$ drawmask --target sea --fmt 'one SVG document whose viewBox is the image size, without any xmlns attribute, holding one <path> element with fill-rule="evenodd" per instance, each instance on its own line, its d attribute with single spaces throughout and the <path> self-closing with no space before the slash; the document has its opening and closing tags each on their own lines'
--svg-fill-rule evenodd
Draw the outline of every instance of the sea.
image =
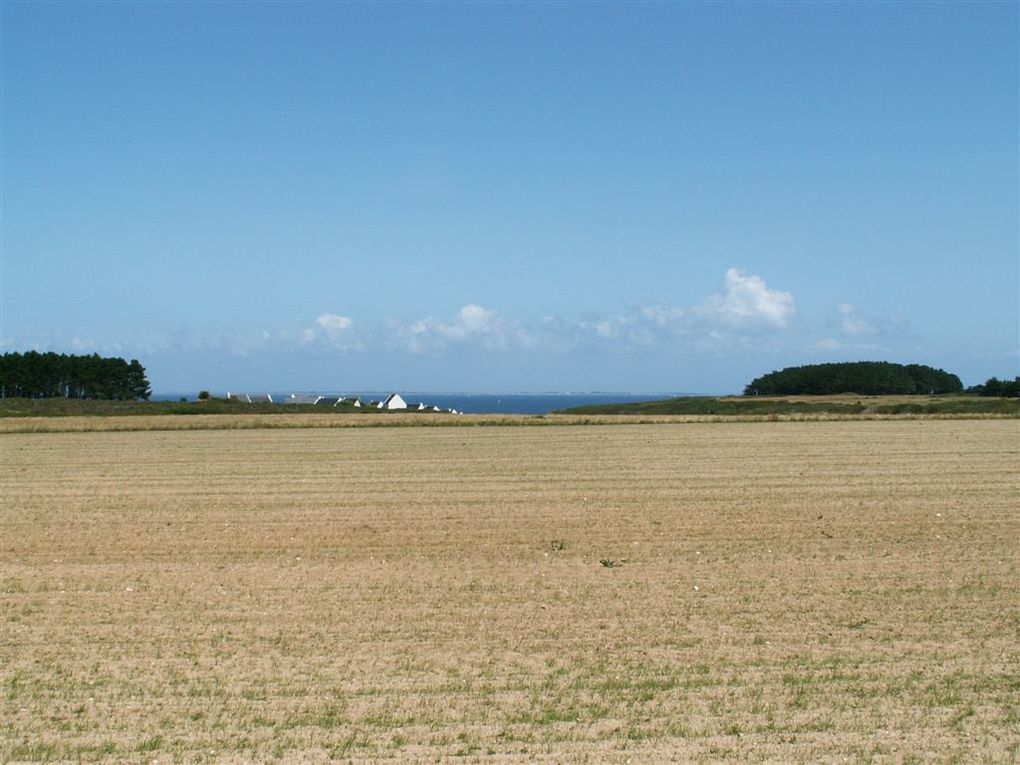
<svg viewBox="0 0 1020 765">
<path fill-rule="evenodd" d="M 410 392 L 396 391 L 410 404 L 423 403 L 427 406 L 467 413 L 534 414 L 545 414 L 555 410 L 588 405 L 618 403 L 631 403 L 664 399 L 686 394 L 674 393 L 642 394 L 603 392 L 497 393 L 452 393 Z M 322 393 L 317 395 L 359 397 L 366 404 L 370 401 L 383 400 L 391 391 L 346 391 Z M 155 401 L 195 400 L 195 393 L 159 393 L 150 398 Z M 303 397 L 314 396 L 315 392 L 288 392 L 270 392 L 274 401 L 284 402 L 294 393 Z M 244 391 L 253 396 L 263 391 Z"/>
</svg>

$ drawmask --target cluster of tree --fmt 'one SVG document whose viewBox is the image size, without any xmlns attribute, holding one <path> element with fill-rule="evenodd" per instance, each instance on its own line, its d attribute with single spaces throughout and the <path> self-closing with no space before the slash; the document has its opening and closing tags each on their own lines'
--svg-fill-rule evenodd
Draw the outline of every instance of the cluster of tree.
<svg viewBox="0 0 1020 765">
<path fill-rule="evenodd" d="M 851 393 L 863 395 L 936 394 L 959 392 L 964 388 L 958 376 L 924 365 L 905 365 L 888 362 L 845 362 L 791 367 L 769 373 L 754 380 L 744 388 L 744 395 L 825 395 Z"/>
<path fill-rule="evenodd" d="M 1000 380 L 995 377 L 991 378 L 984 383 L 968 388 L 968 392 L 981 396 L 994 397 L 999 397 L 1020 398 L 1020 375 L 1011 381 L 1007 380 Z"/>
<path fill-rule="evenodd" d="M 126 361 L 120 357 L 104 358 L 97 354 L 80 356 L 30 351 L 25 353 L 7 353 L 0 356 L 0 397 L 99 399 L 122 400 L 148 399 L 152 392 L 143 367 L 137 360 Z"/>
</svg>

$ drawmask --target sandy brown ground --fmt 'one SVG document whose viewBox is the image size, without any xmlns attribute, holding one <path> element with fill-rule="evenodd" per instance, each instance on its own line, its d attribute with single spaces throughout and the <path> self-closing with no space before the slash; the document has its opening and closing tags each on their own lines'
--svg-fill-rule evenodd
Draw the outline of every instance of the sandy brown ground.
<svg viewBox="0 0 1020 765">
<path fill-rule="evenodd" d="M 0 760 L 158 762 L 480 761 L 485 762 L 1014 762 L 1020 754 L 1020 423 L 1014 420 L 934 421 L 930 420 L 532 427 L 303 429 L 0 434 L 0 597 Z"/>
</svg>

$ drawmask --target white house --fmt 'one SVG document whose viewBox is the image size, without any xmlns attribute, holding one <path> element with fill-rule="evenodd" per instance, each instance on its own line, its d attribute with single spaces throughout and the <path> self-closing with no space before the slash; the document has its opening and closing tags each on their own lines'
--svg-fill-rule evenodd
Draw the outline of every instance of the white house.
<svg viewBox="0 0 1020 765">
<path fill-rule="evenodd" d="M 378 404 L 378 408 L 390 410 L 407 410 L 407 404 L 403 398 L 397 393 L 391 394 L 384 400 Z"/>
</svg>

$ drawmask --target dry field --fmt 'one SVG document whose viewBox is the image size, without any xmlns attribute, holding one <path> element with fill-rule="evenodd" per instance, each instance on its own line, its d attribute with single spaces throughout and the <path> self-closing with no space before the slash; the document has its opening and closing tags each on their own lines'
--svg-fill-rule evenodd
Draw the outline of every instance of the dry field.
<svg viewBox="0 0 1020 765">
<path fill-rule="evenodd" d="M 329 428 L 0 434 L 0 572 L 0 761 L 249 762 L 411 761 L 625 763 L 710 761 L 1015 762 L 1020 755 L 1020 424 L 1017 420 L 909 420 L 532 427 Z"/>
</svg>

